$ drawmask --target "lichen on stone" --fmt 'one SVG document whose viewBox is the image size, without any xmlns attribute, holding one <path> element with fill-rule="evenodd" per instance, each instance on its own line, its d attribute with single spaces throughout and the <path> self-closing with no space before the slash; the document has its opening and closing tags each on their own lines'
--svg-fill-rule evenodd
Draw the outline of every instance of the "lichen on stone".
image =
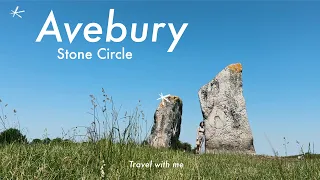
<svg viewBox="0 0 320 180">
<path fill-rule="evenodd" d="M 162 102 L 165 100 L 161 100 L 159 107 L 162 108 L 164 107 L 164 103 L 166 102 Z"/>
<path fill-rule="evenodd" d="M 239 63 L 235 63 L 237 64 L 232 64 L 227 67 L 232 71 L 237 73 L 241 73 L 242 71 L 242 65 Z"/>
<path fill-rule="evenodd" d="M 181 99 L 177 96 L 169 96 L 169 101 L 172 101 L 173 99 L 174 103 L 176 101 L 181 101 Z"/>
</svg>

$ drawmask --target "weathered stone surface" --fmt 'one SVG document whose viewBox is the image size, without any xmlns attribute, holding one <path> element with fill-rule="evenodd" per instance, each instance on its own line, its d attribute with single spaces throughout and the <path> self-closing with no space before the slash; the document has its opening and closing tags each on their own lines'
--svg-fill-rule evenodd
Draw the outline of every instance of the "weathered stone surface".
<svg viewBox="0 0 320 180">
<path fill-rule="evenodd" d="M 160 103 L 154 115 L 154 124 L 152 128 L 151 133 L 148 139 L 150 145 L 156 147 L 174 147 L 179 139 L 182 116 L 182 102 L 180 98 L 176 96 L 170 96 L 167 98 L 170 102 L 165 101 Z"/>
<path fill-rule="evenodd" d="M 203 118 L 205 122 L 205 128 L 206 144 L 205 142 L 206 153 L 226 153 L 230 152 L 251 154 L 255 154 L 255 152 L 252 133 L 248 121 L 245 100 L 243 96 L 242 81 L 242 64 L 231 64 L 223 70 L 212 80 L 207 84 L 200 88 L 198 94 L 201 106 Z"/>
</svg>

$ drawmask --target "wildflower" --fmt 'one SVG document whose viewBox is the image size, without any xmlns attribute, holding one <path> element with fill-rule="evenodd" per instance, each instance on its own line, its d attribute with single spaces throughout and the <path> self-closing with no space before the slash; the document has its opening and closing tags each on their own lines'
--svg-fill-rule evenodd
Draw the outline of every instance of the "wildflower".
<svg viewBox="0 0 320 180">
<path fill-rule="evenodd" d="M 104 160 L 102 160 L 102 165 L 100 169 L 101 177 L 101 179 L 105 177 L 104 167 L 105 165 Z"/>
<path fill-rule="evenodd" d="M 303 157 L 305 156 L 302 155 L 298 156 L 299 161 L 300 160 L 303 160 L 305 158 Z"/>
</svg>

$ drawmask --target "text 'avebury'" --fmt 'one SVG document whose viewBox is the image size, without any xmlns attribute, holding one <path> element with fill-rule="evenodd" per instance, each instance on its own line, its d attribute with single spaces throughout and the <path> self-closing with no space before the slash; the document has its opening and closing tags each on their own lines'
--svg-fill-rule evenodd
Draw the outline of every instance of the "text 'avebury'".
<svg viewBox="0 0 320 180">
<path fill-rule="evenodd" d="M 122 42 L 126 38 L 127 34 L 127 30 L 126 26 L 121 23 L 113 23 L 114 15 L 114 9 L 110 9 L 109 12 L 108 24 L 107 26 L 105 40 L 107 42 Z M 35 42 L 41 42 L 43 37 L 46 35 L 55 35 L 57 42 L 63 42 L 53 11 L 51 11 L 48 16 Z M 97 23 L 89 23 L 84 27 L 83 32 L 83 36 L 88 42 L 93 43 L 100 41 L 103 34 L 102 27 Z M 167 23 L 173 38 L 173 40 L 167 52 L 172 52 L 175 48 L 182 36 L 188 25 L 188 23 L 183 23 L 181 27 L 177 33 L 173 23 Z M 141 37 L 137 37 L 137 23 L 132 23 L 131 32 L 131 37 L 132 41 L 137 42 L 142 42 L 146 40 L 148 32 L 148 23 L 143 23 L 143 28 Z M 78 23 L 72 32 L 69 23 L 64 23 L 64 27 L 68 37 L 70 44 L 71 44 L 79 32 L 84 23 Z M 154 23 L 152 31 L 152 42 L 157 42 L 158 33 L 161 28 L 165 28 L 167 24 L 165 23 Z M 113 37 L 112 30 L 116 27 L 121 29 L 121 35 L 118 37 Z M 51 23 L 53 30 L 47 30 Z"/>
</svg>

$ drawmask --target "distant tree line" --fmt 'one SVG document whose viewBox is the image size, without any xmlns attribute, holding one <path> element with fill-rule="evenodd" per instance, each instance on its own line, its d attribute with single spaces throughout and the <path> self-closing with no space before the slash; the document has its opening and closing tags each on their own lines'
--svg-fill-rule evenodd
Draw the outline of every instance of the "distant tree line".
<svg viewBox="0 0 320 180">
<path fill-rule="evenodd" d="M 26 136 L 25 136 L 17 129 L 12 128 L 5 130 L 0 133 L 0 144 L 4 144 L 19 143 L 28 143 Z"/>
<path fill-rule="evenodd" d="M 175 143 L 175 147 L 174 145 L 173 149 L 185 151 L 183 152 L 191 152 L 192 150 L 191 144 L 190 144 L 186 142 L 182 142 L 179 140 Z"/>
<path fill-rule="evenodd" d="M 12 128 L 4 130 L 0 134 L 0 144 L 10 144 L 14 143 L 29 144 L 56 144 L 73 142 L 73 141 L 66 139 L 59 138 L 51 139 L 47 137 L 48 138 L 41 139 L 37 139 L 39 138 L 34 139 L 29 143 L 25 135 L 24 135 L 17 129 Z M 189 143 L 185 142 L 181 142 L 180 140 L 177 140 L 175 144 L 173 145 L 172 149 L 179 150 L 186 152 L 193 152 L 194 150 Z M 146 140 L 142 142 L 142 145 L 148 145 L 148 143 Z"/>
<path fill-rule="evenodd" d="M 54 144 L 65 143 L 72 142 L 72 141 L 68 139 L 56 138 L 51 140 L 50 138 L 39 139 L 37 138 L 38 139 L 33 139 L 30 144 Z"/>
<path fill-rule="evenodd" d="M 14 128 L 10 128 L 5 130 L 0 133 L 0 144 L 9 144 L 16 143 L 25 144 L 29 144 L 28 140 L 27 140 L 26 136 L 21 133 L 20 130 Z M 52 144 L 57 143 L 72 142 L 72 141 L 67 139 L 57 138 L 51 140 L 50 138 L 46 138 L 42 139 L 34 139 L 29 143 L 32 144 L 47 144 L 51 143 Z"/>
</svg>

